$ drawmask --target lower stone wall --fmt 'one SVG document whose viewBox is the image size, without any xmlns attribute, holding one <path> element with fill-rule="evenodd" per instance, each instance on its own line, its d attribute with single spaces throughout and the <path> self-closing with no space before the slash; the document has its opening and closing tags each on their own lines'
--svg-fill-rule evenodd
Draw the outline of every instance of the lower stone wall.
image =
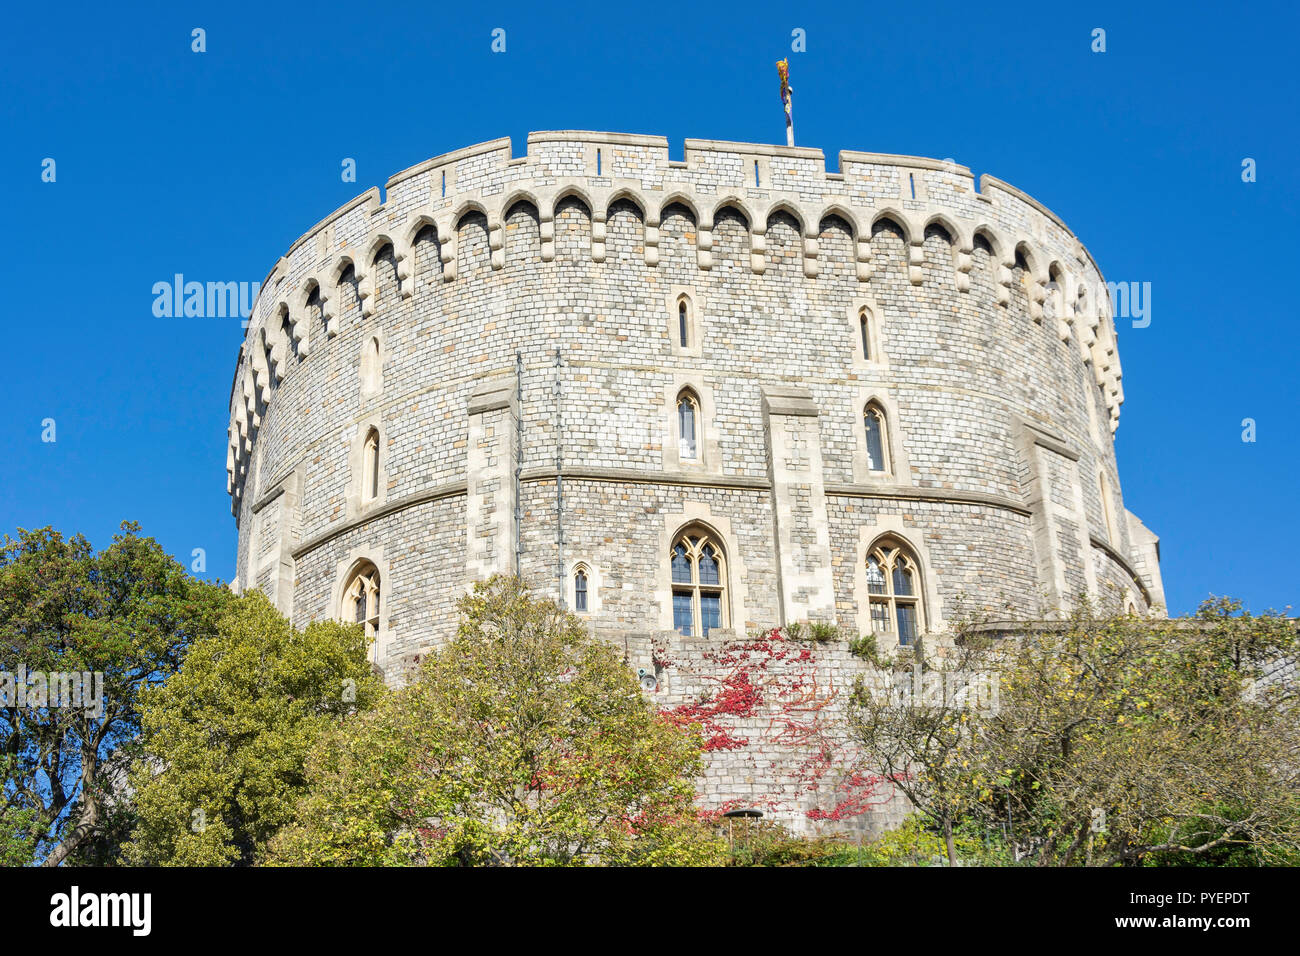
<svg viewBox="0 0 1300 956">
<path fill-rule="evenodd" d="M 839 639 L 823 643 L 787 640 L 773 632 L 781 612 L 772 500 L 769 490 L 572 478 L 563 482 L 563 560 L 557 541 L 555 479 L 525 481 L 521 487 L 521 574 L 541 595 L 573 602 L 568 590 L 577 561 L 591 569 L 589 620 L 594 631 L 624 651 L 628 665 L 654 679 L 649 699 L 678 722 L 701 724 L 707 740 L 706 769 L 696 783 L 703 808 L 718 812 L 757 811 L 801 834 L 848 830 L 869 837 L 898 824 L 909 813 L 907 803 L 863 761 L 849 734 L 849 696 L 857 678 L 888 678 L 849 651 L 848 639 L 868 630 L 859 604 L 866 547 L 883 533 L 902 536 L 921 559 L 927 631 L 939 631 L 965 614 L 1031 618 L 1038 614 L 1035 544 L 1030 515 L 989 503 L 900 500 L 828 493 L 826 515 Z M 456 602 L 469 589 L 466 495 L 451 493 L 364 522 L 303 551 L 294 562 L 293 619 L 297 626 L 336 615 L 344 580 L 360 560 L 374 563 L 384 583 L 377 654 L 390 685 L 404 682 L 418 656 L 449 639 L 456 627 Z M 703 638 L 682 637 L 663 620 L 670 535 L 691 520 L 705 521 L 723 535 L 728 551 L 732 626 Z M 1108 605 L 1136 591 L 1124 570 L 1104 549 L 1093 547 L 1091 556 Z M 502 541 L 495 547 L 496 563 L 513 564 L 513 547 Z"/>
<path fill-rule="evenodd" d="M 906 801 L 864 763 L 849 734 L 848 701 L 856 679 L 886 676 L 849 652 L 847 642 L 790 641 L 770 632 L 754 637 L 741 637 L 731 632 L 716 632 L 709 639 L 685 638 L 673 631 L 624 635 L 629 665 L 656 677 L 649 699 L 678 723 L 700 725 L 706 742 L 705 772 L 696 782 L 702 808 L 715 812 L 756 811 L 797 833 L 850 832 L 870 837 L 898 824 L 909 813 Z"/>
</svg>

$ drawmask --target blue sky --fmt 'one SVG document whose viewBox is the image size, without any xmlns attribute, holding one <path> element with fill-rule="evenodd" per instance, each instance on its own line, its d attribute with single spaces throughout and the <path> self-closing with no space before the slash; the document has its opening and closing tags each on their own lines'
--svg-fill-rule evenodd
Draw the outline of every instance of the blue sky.
<svg viewBox="0 0 1300 956">
<path fill-rule="evenodd" d="M 1125 502 L 1160 536 L 1170 610 L 1186 613 L 1210 593 L 1238 596 L 1254 610 L 1298 604 L 1296 319 L 1298 93 L 1292 42 L 1300 17 L 1286 5 L 1226 11 L 1184 3 L 1089 4 L 1086 11 L 965 4 L 480 4 L 221 4 L 15 5 L 0 39 L 0 180 L 7 219 L 0 234 L 9 295 L 2 306 L 9 343 L 0 531 L 51 524 L 105 546 L 121 519 L 134 519 L 188 564 L 194 548 L 206 549 L 208 577 L 231 577 L 236 532 L 224 486 L 226 409 L 241 332 L 238 319 L 155 319 L 151 286 L 178 273 L 203 281 L 258 281 L 294 239 L 336 206 L 401 169 L 447 150 L 506 135 L 522 155 L 529 130 L 578 128 L 667 135 L 676 159 L 686 137 L 781 143 L 785 132 L 773 61 L 790 55 L 799 144 L 823 148 L 833 169 L 840 148 L 951 158 L 1020 187 L 1056 211 L 1088 246 L 1109 280 L 1152 283 L 1150 327 L 1118 330 L 1126 398 L 1117 440 Z M 358 182 L 341 182 L 342 158 L 357 159 Z M 192 28 L 206 30 L 207 53 L 191 52 Z M 506 53 L 491 53 L 491 31 L 506 29 Z M 806 31 L 807 53 L 791 53 L 792 29 Z M 1242 419 L 1256 420 L 1257 441 L 1242 442 Z M 1242 182 L 1242 161 L 1256 160 L 1257 182 Z M 1096 27 L 1106 29 L 1106 53 L 1091 52 Z M 45 157 L 56 160 L 56 182 L 40 180 Z M 42 442 L 43 420 L 53 418 L 57 441 Z"/>
</svg>

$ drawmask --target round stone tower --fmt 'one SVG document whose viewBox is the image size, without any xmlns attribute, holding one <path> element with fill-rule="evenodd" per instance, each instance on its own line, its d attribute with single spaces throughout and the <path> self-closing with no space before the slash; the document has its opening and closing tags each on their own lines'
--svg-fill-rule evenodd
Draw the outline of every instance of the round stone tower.
<svg viewBox="0 0 1300 956">
<path fill-rule="evenodd" d="M 410 661 L 454 632 L 455 602 L 473 580 L 514 571 L 628 648 L 629 663 L 667 679 L 662 648 L 674 642 L 678 661 L 732 635 L 803 621 L 832 623 L 853 634 L 876 632 L 883 648 L 905 646 L 967 611 L 998 607 L 1020 617 L 1049 618 L 1081 597 L 1144 614 L 1163 610 L 1157 539 L 1123 504 L 1112 439 L 1124 393 L 1106 285 L 1090 254 L 1052 211 L 1009 185 L 946 161 L 845 151 L 831 174 L 820 150 L 687 139 L 684 161 L 672 161 L 663 137 L 572 131 L 531 133 L 526 157 L 512 158 L 508 138 L 459 150 L 409 168 L 327 216 L 288 249 L 259 290 L 234 375 L 227 474 L 239 535 L 236 587 L 261 588 L 298 624 L 324 616 L 363 621 L 375 638 L 376 663 L 396 682 Z"/>
</svg>

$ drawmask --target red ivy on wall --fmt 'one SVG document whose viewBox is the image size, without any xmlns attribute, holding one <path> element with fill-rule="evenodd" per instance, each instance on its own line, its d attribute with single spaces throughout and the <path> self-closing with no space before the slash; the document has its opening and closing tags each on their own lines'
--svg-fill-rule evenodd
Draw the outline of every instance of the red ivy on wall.
<svg viewBox="0 0 1300 956">
<path fill-rule="evenodd" d="M 889 795 L 880 791 L 886 779 L 878 775 L 851 771 L 834 781 L 835 771 L 853 764 L 846 732 L 833 708 L 838 694 L 833 682 L 818 677 L 817 656 L 805 643 L 788 640 L 782 629 L 772 628 L 757 639 L 733 641 L 702 653 L 705 672 L 694 676 L 706 683 L 706 691 L 692 701 L 662 710 L 666 719 L 683 728 L 695 726 L 702 736 L 704 753 L 748 751 L 750 762 L 761 756 L 767 764 L 775 751 L 791 756 L 781 788 L 798 794 L 830 791 L 836 801 L 831 808 L 805 811 L 812 821 L 843 821 L 879 806 Z M 652 652 L 656 668 L 677 667 L 660 646 Z M 782 800 L 769 798 L 756 804 L 770 810 L 787 809 Z M 714 811 L 719 815 L 743 805 L 737 800 Z M 765 717 L 767 724 L 755 729 L 754 724 Z"/>
</svg>

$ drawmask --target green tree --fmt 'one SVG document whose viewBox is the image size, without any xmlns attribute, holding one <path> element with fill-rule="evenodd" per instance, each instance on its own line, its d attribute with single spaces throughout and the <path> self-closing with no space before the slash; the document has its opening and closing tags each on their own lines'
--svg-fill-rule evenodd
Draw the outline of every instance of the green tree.
<svg viewBox="0 0 1300 956">
<path fill-rule="evenodd" d="M 1238 864 L 1292 861 L 1300 850 L 1300 703 L 1295 682 L 1268 678 L 1297 653 L 1297 622 L 1276 615 L 1248 616 L 1233 601 L 1213 600 L 1193 618 L 1167 620 L 1098 615 L 1085 604 L 1063 621 L 1000 627 L 997 640 L 975 622 L 963 623 L 939 655 L 915 658 L 924 671 L 920 694 L 884 695 L 857 690 L 850 725 L 866 759 L 893 781 L 923 818 L 944 837 L 950 863 L 958 859 L 953 833 L 983 831 L 985 845 L 1011 844 L 1018 858 L 1040 865 Z M 996 688 L 995 707 L 973 707 L 969 689 L 982 686 Z"/>
<path fill-rule="evenodd" d="M 35 809 L 6 801 L 0 804 L 0 866 L 22 866 L 32 862 L 35 853 L 37 837 L 35 830 L 38 816 Z M 7 782 L 13 779 L 11 769 L 16 761 L 10 754 L 2 754 L 0 758 L 0 773 Z"/>
<path fill-rule="evenodd" d="M 1150 620 L 1129 616 L 1097 617 L 1085 606 L 1058 629 L 1027 635 L 1008 644 L 1000 667 L 999 713 L 982 727 L 982 804 L 993 821 L 1009 820 L 1015 837 L 1039 864 L 1102 865 L 1192 861 L 1199 857 L 1266 862 L 1293 856 L 1300 845 L 1296 796 L 1300 791 L 1300 708 L 1294 683 L 1262 681 L 1274 663 L 1296 656 L 1296 623 L 1278 616 L 1241 614 L 1238 603 L 1219 599 L 1206 603 L 1194 619 Z"/>
<path fill-rule="evenodd" d="M 700 772 L 699 737 L 673 726 L 646 702 L 636 680 L 611 645 L 591 635 L 586 625 L 548 601 L 535 599 L 519 580 L 497 576 L 460 601 L 461 622 L 455 640 L 424 661 L 417 681 L 386 697 L 372 713 L 359 714 L 338 726 L 314 747 L 309 763 L 310 793 L 300 804 L 296 822 L 273 839 L 270 862 L 284 864 L 377 865 L 583 864 L 693 864 L 719 861 L 725 844 L 694 808 L 693 778 Z"/>
<path fill-rule="evenodd" d="M 973 639 L 945 649 L 946 653 L 927 658 L 924 642 L 918 641 L 898 663 L 892 675 L 883 669 L 888 664 L 869 645 L 856 652 L 878 664 L 872 681 L 859 680 L 850 699 L 849 720 L 851 734 L 861 746 L 865 763 L 893 784 L 913 808 L 942 835 L 948 864 L 956 866 L 958 859 L 954 830 L 970 811 L 976 795 L 971 782 L 979 741 L 980 713 L 978 694 L 982 690 L 990 645 Z"/>
<path fill-rule="evenodd" d="M 52 865 L 112 860 L 131 809 L 124 793 L 124 771 L 135 753 L 140 693 L 173 673 L 190 641 L 212 632 L 230 593 L 224 588 L 194 579 L 152 539 L 138 536 L 139 526 L 125 522 L 110 546 L 97 554 L 80 534 L 67 539 L 51 529 L 19 530 L 16 540 L 6 536 L 0 551 L 0 669 L 7 706 L 0 706 L 0 769 L 4 770 L 3 811 L 0 815 L 0 855 L 9 861 L 27 851 L 29 861 Z M 102 674 L 102 696 L 94 678 L 81 706 L 52 706 L 39 687 L 48 686 L 51 673 Z M 23 706 L 17 706 L 17 685 L 31 682 Z M 101 697 L 102 706 L 83 704 L 86 697 Z"/>
<path fill-rule="evenodd" d="M 383 686 L 366 659 L 366 640 L 360 627 L 331 621 L 310 623 L 304 631 L 293 628 L 259 590 L 238 598 L 219 623 L 215 634 L 194 642 L 181 668 L 165 683 L 143 696 L 141 721 L 143 756 L 131 774 L 138 820 L 127 855 L 132 863 L 164 865 L 251 865 L 277 830 L 292 821 L 296 802 L 305 790 L 305 757 L 314 743 L 349 714 L 374 706 Z"/>
</svg>

